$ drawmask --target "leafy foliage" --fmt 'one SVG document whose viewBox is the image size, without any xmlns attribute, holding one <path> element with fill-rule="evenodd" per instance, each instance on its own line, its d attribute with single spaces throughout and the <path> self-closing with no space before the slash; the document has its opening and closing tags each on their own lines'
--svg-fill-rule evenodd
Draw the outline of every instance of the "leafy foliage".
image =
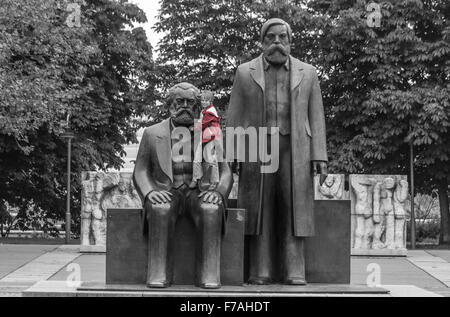
<svg viewBox="0 0 450 317">
<path fill-rule="evenodd" d="M 62 218 L 64 212 L 66 189 L 65 185 L 67 157 L 66 142 L 60 137 L 65 128 L 67 116 L 71 114 L 69 123 L 76 136 L 73 144 L 72 163 L 72 176 L 74 215 L 79 214 L 79 182 L 78 177 L 83 170 L 118 168 L 122 163 L 123 145 L 135 140 L 136 123 L 132 119 L 141 115 L 154 100 L 153 91 L 154 77 L 153 70 L 152 49 L 142 28 L 133 28 L 133 24 L 147 21 L 144 12 L 136 6 L 125 1 L 87 0 L 81 4 L 81 22 L 79 27 L 67 27 L 66 20 L 71 12 L 65 12 L 69 1 L 65 0 L 20 1 L 2 0 L 0 8 L 0 128 L 0 199 L 19 207 L 25 214 L 32 201 L 36 212 L 44 210 L 47 217 Z"/>
<path fill-rule="evenodd" d="M 217 90 L 223 96 L 219 103 L 222 110 L 226 109 L 234 74 L 238 65 L 260 54 L 259 31 L 264 21 L 273 17 L 279 17 L 289 22 L 293 30 L 292 55 L 317 67 L 319 71 L 327 121 L 330 171 L 338 173 L 372 173 L 409 174 L 410 142 L 414 145 L 414 160 L 416 171 L 416 186 L 422 193 L 431 193 L 438 182 L 447 184 L 450 179 L 450 77 L 450 3 L 446 0 L 391 0 L 379 2 L 382 14 L 380 27 L 370 27 L 367 22 L 369 14 L 366 10 L 367 4 L 378 1 L 318 0 L 267 1 L 262 0 L 227 1 L 217 0 L 196 1 L 189 0 L 162 0 L 159 21 L 155 29 L 166 33 L 159 46 L 160 81 L 162 89 L 177 81 L 187 80 L 200 87 Z M 160 109 L 152 109 L 159 115 L 163 113 Z"/>
<path fill-rule="evenodd" d="M 213 0 L 199 1 L 189 0 L 185 1 L 163 0 L 159 15 L 159 21 L 156 25 L 155 30 L 166 34 L 159 44 L 158 72 L 160 79 L 159 89 L 163 91 L 175 83 L 186 80 L 200 88 L 213 90 L 222 96 L 216 105 L 224 111 L 229 97 L 235 71 L 240 62 L 248 60 L 258 53 L 257 39 L 259 38 L 258 32 L 262 18 L 256 4 L 251 0 L 237 1 L 227 1 Z M 159 108 L 154 109 L 155 121 L 165 114 L 165 109 Z"/>
<path fill-rule="evenodd" d="M 349 172 L 407 172 L 408 142 L 412 140 L 416 151 L 415 163 L 418 171 L 426 171 L 424 177 L 440 178 L 449 176 L 449 148 L 444 145 L 450 141 L 449 125 L 450 121 L 449 88 L 448 84 L 450 47 L 448 35 L 450 25 L 445 16 L 450 7 L 446 1 L 387 1 L 382 8 L 381 28 L 368 28 L 364 20 L 365 4 L 361 3 L 339 10 L 339 16 L 325 28 L 321 41 L 330 45 L 323 64 L 325 100 L 328 108 L 333 167 Z"/>
<path fill-rule="evenodd" d="M 424 222 L 428 219 L 439 219 L 439 201 L 437 195 L 437 191 L 433 191 L 432 195 L 421 194 L 417 194 L 414 199 L 415 210 L 416 214 L 416 218 L 420 224 L 420 222 Z"/>
<path fill-rule="evenodd" d="M 164 86 L 178 80 L 189 80 L 200 87 L 215 89 L 224 96 L 221 106 L 226 107 L 235 70 L 239 63 L 250 60 L 259 54 L 259 30 L 263 22 L 270 17 L 281 17 L 290 23 L 294 32 L 293 55 L 316 66 L 321 73 L 321 82 L 326 107 L 332 170 L 339 172 L 387 172 L 391 171 L 407 173 L 408 143 L 412 139 L 417 151 L 416 162 L 418 168 L 425 171 L 428 176 L 441 177 L 450 173 L 448 161 L 450 149 L 444 145 L 449 143 L 449 56 L 450 52 L 448 11 L 450 7 L 448 1 L 389 1 L 382 4 L 381 28 L 370 28 L 367 23 L 366 1 L 335 1 L 325 0 L 303 1 L 231 1 L 209 0 L 205 2 L 165 0 L 161 3 L 160 20 L 155 29 L 166 33 L 159 46 L 162 73 L 161 82 Z"/>
</svg>

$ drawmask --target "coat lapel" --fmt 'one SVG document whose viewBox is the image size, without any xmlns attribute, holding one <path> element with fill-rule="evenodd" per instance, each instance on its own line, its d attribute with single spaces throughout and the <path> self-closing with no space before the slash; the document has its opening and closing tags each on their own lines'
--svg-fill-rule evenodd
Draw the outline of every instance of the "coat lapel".
<svg viewBox="0 0 450 317">
<path fill-rule="evenodd" d="M 264 93 L 265 89 L 265 84 L 263 62 L 263 58 L 261 54 L 260 56 L 252 61 L 250 65 L 250 74 L 253 79 L 261 88 Z"/>
<path fill-rule="evenodd" d="M 291 91 L 294 91 L 300 84 L 303 79 L 304 75 L 302 63 L 297 59 L 292 57 L 290 57 L 291 63 Z"/>
<path fill-rule="evenodd" d="M 262 55 L 252 61 L 250 67 L 250 72 L 251 76 L 255 82 L 259 85 L 264 93 L 265 89 L 264 69 L 263 62 L 263 57 Z M 290 56 L 291 65 L 290 63 L 291 71 L 291 91 L 295 90 L 301 83 L 304 77 L 303 66 L 301 62 L 297 59 Z"/>
<path fill-rule="evenodd" d="M 170 118 L 162 122 L 162 126 L 156 138 L 156 147 L 159 164 L 162 170 L 170 179 L 173 183 L 172 161 L 171 154 L 171 141 L 170 122 Z"/>
</svg>

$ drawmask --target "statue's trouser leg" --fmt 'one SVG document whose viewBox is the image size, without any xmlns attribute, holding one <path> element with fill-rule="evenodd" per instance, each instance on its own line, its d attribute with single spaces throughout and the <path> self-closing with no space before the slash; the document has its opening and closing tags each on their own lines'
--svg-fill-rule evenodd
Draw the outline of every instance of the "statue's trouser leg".
<svg viewBox="0 0 450 317">
<path fill-rule="evenodd" d="M 210 142 L 209 141 L 207 148 L 207 161 L 210 165 L 212 170 L 211 171 L 211 177 L 210 182 L 211 184 L 215 184 L 219 183 L 220 179 L 219 171 L 218 160 L 219 155 L 223 153 L 222 144 L 221 140 L 214 140 Z"/>
<path fill-rule="evenodd" d="M 147 284 L 152 287 L 164 287 L 169 285 L 172 281 L 172 247 L 174 230 L 180 204 L 180 199 L 178 191 L 173 191 L 172 202 L 156 205 L 147 202 L 145 206 L 146 210 L 148 225 L 148 245 L 149 249 L 148 260 L 148 269 Z"/>
<path fill-rule="evenodd" d="M 290 136 L 280 136 L 280 164 L 275 183 L 276 193 L 276 211 L 277 235 L 279 239 L 278 243 L 279 245 L 281 264 L 281 277 L 284 282 L 292 283 L 296 281 L 305 280 L 304 240 L 304 238 L 294 236 L 293 227 L 294 229 L 293 218 L 292 191 L 291 178 L 292 173 L 291 162 L 291 147 Z"/>
<path fill-rule="evenodd" d="M 305 275 L 304 248 L 304 238 L 293 236 L 293 223 L 291 185 L 291 161 L 290 136 L 280 136 L 280 146 L 279 150 L 280 156 L 280 165 L 277 172 L 263 175 L 264 186 L 263 197 L 262 223 L 260 235 L 251 237 L 249 246 L 250 270 L 249 282 L 254 283 L 269 282 L 275 278 L 275 269 L 274 265 L 278 265 L 279 263 L 275 250 L 279 250 L 279 260 L 281 260 L 281 278 L 285 281 L 291 280 L 304 279 Z"/>
<path fill-rule="evenodd" d="M 203 170 L 202 163 L 200 162 L 193 162 L 193 174 L 192 179 L 193 181 L 197 181 L 200 180 L 203 176 Z"/>
<path fill-rule="evenodd" d="M 265 185 L 264 187 L 262 208 L 261 221 L 261 230 L 259 235 L 250 236 L 249 245 L 249 283 L 263 284 L 272 282 L 275 277 L 274 270 L 274 263 L 276 243 L 275 218 L 275 208 L 274 204 L 275 200 L 275 190 L 274 186 L 269 186 Z M 265 174 L 263 177 L 264 184 L 273 184 L 275 178 L 275 174 Z"/>
<path fill-rule="evenodd" d="M 220 179 L 219 172 L 219 168 L 217 158 L 216 158 L 214 163 L 211 164 L 211 169 L 212 167 L 211 174 L 211 178 L 210 183 L 215 185 L 219 183 Z"/>
<path fill-rule="evenodd" d="M 188 195 L 186 203 L 186 211 L 188 211 L 195 225 L 197 233 L 197 238 L 196 267 L 198 282 L 202 287 L 213 288 L 220 286 L 220 265 L 221 245 L 224 210 L 223 205 L 219 205 L 204 203 L 198 198 L 199 190 L 191 190 Z"/>
</svg>

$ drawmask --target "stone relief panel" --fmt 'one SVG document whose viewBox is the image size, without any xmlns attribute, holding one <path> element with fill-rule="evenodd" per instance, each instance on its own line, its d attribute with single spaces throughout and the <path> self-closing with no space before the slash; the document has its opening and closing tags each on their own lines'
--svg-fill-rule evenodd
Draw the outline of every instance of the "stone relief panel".
<svg viewBox="0 0 450 317">
<path fill-rule="evenodd" d="M 132 173 L 125 173 L 115 172 L 111 173 L 99 172 L 82 172 L 81 219 L 81 246 L 105 246 L 106 242 L 106 212 L 108 208 L 142 208 L 142 203 L 133 185 L 132 178 Z"/>
<path fill-rule="evenodd" d="M 345 191 L 345 174 L 329 174 L 322 185 L 320 185 L 320 175 L 315 176 L 314 180 L 315 200 L 346 200 L 350 199 L 348 191 Z"/>
<path fill-rule="evenodd" d="M 391 175 L 350 175 L 350 187 L 352 206 L 352 248 L 358 250 L 406 250 L 406 206 L 408 195 L 408 187 L 407 176 Z"/>
</svg>

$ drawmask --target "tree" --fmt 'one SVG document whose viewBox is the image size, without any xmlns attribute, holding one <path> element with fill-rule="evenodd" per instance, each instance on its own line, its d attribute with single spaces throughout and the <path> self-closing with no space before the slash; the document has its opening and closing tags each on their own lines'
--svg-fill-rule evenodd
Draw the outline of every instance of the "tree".
<svg viewBox="0 0 450 317">
<path fill-rule="evenodd" d="M 21 208 L 22 216 L 29 208 L 45 211 L 46 217 L 62 219 L 64 214 L 65 174 L 67 158 L 65 141 L 59 137 L 65 128 L 68 114 L 70 127 L 76 134 L 72 155 L 73 187 L 72 201 L 75 220 L 80 208 L 80 171 L 121 167 L 124 144 L 136 140 L 135 133 L 137 126 L 133 119 L 143 114 L 154 99 L 153 92 L 154 77 L 153 70 L 152 49 L 142 28 L 133 28 L 133 24 L 147 21 L 144 12 L 136 6 L 125 1 L 90 0 L 80 3 L 80 24 L 69 27 L 66 21 L 77 11 L 67 12 L 69 1 L 64 0 L 22 1 L 3 0 L 0 9 L 0 129 L 0 165 L 2 169 L 0 176 L 0 200 Z"/>
<path fill-rule="evenodd" d="M 157 22 L 154 29 L 165 34 L 159 44 L 158 73 L 160 90 L 163 91 L 175 82 L 186 80 L 203 89 L 213 89 L 220 97 L 217 102 L 220 109 L 225 110 L 228 103 L 235 72 L 240 63 L 249 61 L 261 54 L 260 43 L 260 28 L 265 21 L 272 17 L 281 17 L 290 23 L 294 32 L 293 55 L 307 62 L 313 62 L 316 57 L 322 54 L 319 41 L 319 29 L 326 19 L 316 15 L 314 11 L 308 7 L 309 1 L 301 0 L 250 0 L 236 1 L 208 0 L 200 2 L 193 0 L 160 0 L 161 6 Z M 157 106 L 152 109 L 155 121 L 159 120 L 164 114 L 165 110 Z"/>
<path fill-rule="evenodd" d="M 411 141 L 414 145 L 418 190 L 429 193 L 436 188 L 440 188 L 442 229 L 441 242 L 450 243 L 450 226 L 448 210 L 447 190 L 450 177 L 450 149 L 447 145 L 450 141 L 449 69 L 450 43 L 450 24 L 448 18 L 450 7 L 448 1 L 385 1 L 381 7 L 381 24 L 379 28 L 369 28 L 365 19 L 366 2 L 360 1 L 354 5 L 344 1 L 332 4 L 328 1 L 315 1 L 312 5 L 325 15 L 335 17 L 324 27 L 321 42 L 326 51 L 319 65 L 323 65 L 325 92 L 324 99 L 328 106 L 329 138 L 333 168 L 339 171 L 377 173 L 408 173 L 409 147 Z"/>
<path fill-rule="evenodd" d="M 378 28 L 367 22 L 371 12 L 366 11 L 369 1 L 327 0 L 295 1 L 230 1 L 210 0 L 200 3 L 188 0 L 163 0 L 156 30 L 167 32 L 160 44 L 161 83 L 165 86 L 176 80 L 188 80 L 202 88 L 211 88 L 221 93 L 220 107 L 226 108 L 234 72 L 238 64 L 259 55 L 259 30 L 264 20 L 278 16 L 291 24 L 294 35 L 292 55 L 316 66 L 319 70 L 327 120 L 331 172 L 409 174 L 409 142 L 414 144 L 418 189 L 424 193 L 440 187 L 442 223 L 442 242 L 450 242 L 450 220 L 446 198 L 450 173 L 450 132 L 449 79 L 450 47 L 449 2 L 444 0 L 393 0 L 380 3 L 381 23 Z"/>
</svg>

